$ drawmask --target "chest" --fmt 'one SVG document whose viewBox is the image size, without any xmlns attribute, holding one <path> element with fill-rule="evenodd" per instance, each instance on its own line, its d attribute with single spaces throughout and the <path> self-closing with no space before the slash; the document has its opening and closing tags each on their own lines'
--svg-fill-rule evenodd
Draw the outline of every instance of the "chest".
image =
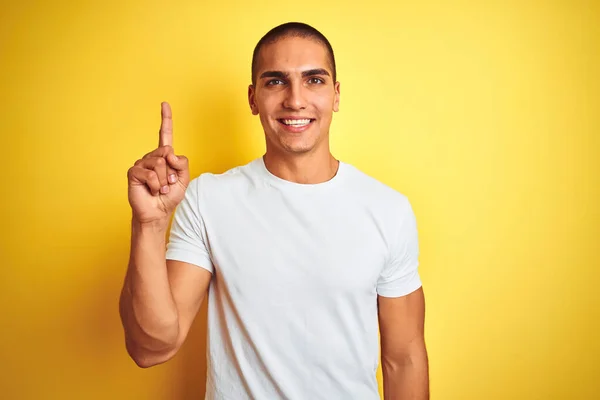
<svg viewBox="0 0 600 400">
<path fill-rule="evenodd" d="M 378 276 L 387 258 L 387 244 L 380 225 L 370 212 L 357 205 L 335 199 L 295 199 L 270 197 L 268 202 L 261 202 L 261 198 L 247 198 L 228 205 L 222 203 L 206 222 L 207 235 L 218 282 L 233 294 L 253 301 L 294 298 L 312 293 L 328 293 L 332 296 L 374 295 Z"/>
</svg>

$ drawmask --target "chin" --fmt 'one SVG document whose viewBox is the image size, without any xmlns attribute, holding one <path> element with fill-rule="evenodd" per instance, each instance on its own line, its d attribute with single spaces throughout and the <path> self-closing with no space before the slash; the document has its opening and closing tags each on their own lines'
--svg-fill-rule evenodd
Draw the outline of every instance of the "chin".
<svg viewBox="0 0 600 400">
<path fill-rule="evenodd" d="M 276 133 L 273 135 L 267 135 L 267 139 L 273 147 L 284 153 L 293 154 L 302 154 L 307 153 L 313 150 L 316 146 L 316 141 L 309 139 L 313 138 L 302 137 L 300 136 L 292 138 L 285 134 Z"/>
<path fill-rule="evenodd" d="M 298 154 L 302 154 L 307 153 L 314 149 L 314 146 L 306 144 L 290 144 L 292 145 L 286 144 L 282 144 L 281 147 L 288 153 Z"/>
</svg>

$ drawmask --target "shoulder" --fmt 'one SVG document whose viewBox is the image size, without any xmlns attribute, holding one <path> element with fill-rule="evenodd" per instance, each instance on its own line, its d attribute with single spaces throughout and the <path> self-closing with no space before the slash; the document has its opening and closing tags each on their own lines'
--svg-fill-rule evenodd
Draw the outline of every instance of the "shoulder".
<svg viewBox="0 0 600 400">
<path fill-rule="evenodd" d="M 403 214 L 408 212 L 412 213 L 411 205 L 407 196 L 400 190 L 384 183 L 378 179 L 364 172 L 351 164 L 345 163 L 348 179 L 346 180 L 347 188 L 351 191 L 351 195 L 354 196 L 367 206 L 376 210 L 380 210 L 386 214 L 395 213 Z"/>
<path fill-rule="evenodd" d="M 191 180 L 187 190 L 194 192 L 197 196 L 205 198 L 209 194 L 215 195 L 221 193 L 235 191 L 242 189 L 252 184 L 255 179 L 255 167 L 256 159 L 246 164 L 233 167 L 221 173 L 205 172 L 196 177 Z"/>
</svg>

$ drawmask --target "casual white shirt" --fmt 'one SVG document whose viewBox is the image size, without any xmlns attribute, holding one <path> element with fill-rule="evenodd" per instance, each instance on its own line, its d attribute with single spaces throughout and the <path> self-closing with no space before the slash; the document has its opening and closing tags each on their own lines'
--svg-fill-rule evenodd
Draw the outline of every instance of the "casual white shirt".
<svg viewBox="0 0 600 400">
<path fill-rule="evenodd" d="M 261 157 L 245 165 L 234 168 L 222 174 L 205 173 L 192 180 L 174 215 L 166 258 L 194 264 L 213 273 L 208 298 L 208 366 L 206 400 L 283 399 L 296 400 L 379 399 L 376 377 L 379 355 L 377 296 L 396 297 L 411 293 L 421 286 L 418 270 L 418 242 L 415 216 L 406 196 L 363 173 L 351 165 L 340 161 L 337 173 L 330 181 L 317 184 L 299 184 L 284 180 L 270 173 Z"/>
</svg>

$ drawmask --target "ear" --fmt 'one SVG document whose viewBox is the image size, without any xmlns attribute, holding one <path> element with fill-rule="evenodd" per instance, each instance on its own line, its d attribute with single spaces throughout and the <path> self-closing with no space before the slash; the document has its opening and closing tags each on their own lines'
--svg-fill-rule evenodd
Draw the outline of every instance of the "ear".
<svg viewBox="0 0 600 400">
<path fill-rule="evenodd" d="M 340 93 L 340 82 L 336 82 L 334 86 L 334 97 L 333 110 L 334 112 L 338 112 L 339 111 Z"/>
<path fill-rule="evenodd" d="M 248 100 L 251 111 L 253 115 L 257 115 L 259 114 L 257 104 L 256 106 L 255 99 L 255 89 L 253 85 L 251 83 L 248 88 Z"/>
</svg>

